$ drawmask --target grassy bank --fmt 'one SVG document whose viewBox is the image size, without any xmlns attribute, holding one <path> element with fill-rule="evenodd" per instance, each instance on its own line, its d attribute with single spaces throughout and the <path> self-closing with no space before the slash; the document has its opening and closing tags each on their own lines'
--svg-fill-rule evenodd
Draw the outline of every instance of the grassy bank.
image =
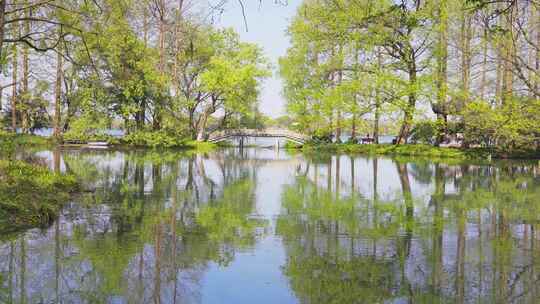
<svg viewBox="0 0 540 304">
<path fill-rule="evenodd" d="M 47 168 L 38 165 L 30 164 L 21 161 L 5 160 L 0 160 L 0 231 L 4 232 L 15 231 L 23 228 L 43 226 L 52 222 L 58 215 L 62 206 L 69 198 L 70 194 L 78 189 L 76 180 L 74 176 L 57 174 Z"/>
<path fill-rule="evenodd" d="M 182 139 L 162 140 L 153 140 L 149 141 L 141 140 L 121 139 L 109 140 L 109 144 L 114 147 L 123 148 L 121 147 L 128 148 L 133 147 L 155 149 L 180 149 L 193 150 L 199 152 L 206 152 L 214 149 L 218 146 L 212 143 L 206 142 L 200 142 L 193 140 Z"/>
<path fill-rule="evenodd" d="M 540 153 L 536 151 L 524 151 L 516 150 L 511 152 L 493 149 L 477 148 L 468 149 L 435 147 L 430 145 L 415 144 L 401 145 L 381 144 L 377 145 L 373 144 L 368 145 L 350 144 L 307 144 L 302 147 L 296 147 L 304 152 L 325 152 L 353 154 L 379 155 L 416 157 L 445 158 L 479 160 L 485 160 L 490 158 L 501 159 L 540 159 Z"/>
<path fill-rule="evenodd" d="M 4 131 L 0 131 L 0 153 L 6 153 L 14 151 L 18 147 L 47 147 L 54 146 L 55 142 L 52 138 L 47 138 L 39 136 L 31 135 L 26 135 L 10 133 Z"/>
<path fill-rule="evenodd" d="M 183 137 L 182 137 L 162 131 L 138 131 L 126 135 L 120 138 L 107 135 L 88 136 L 66 133 L 63 139 L 65 145 L 72 146 L 81 146 L 88 142 L 97 141 L 101 141 L 106 142 L 110 145 L 117 148 L 130 148 L 134 147 L 139 148 L 162 149 L 186 149 L 198 151 L 209 151 L 215 148 L 217 145 L 206 142 L 200 142 Z"/>
</svg>

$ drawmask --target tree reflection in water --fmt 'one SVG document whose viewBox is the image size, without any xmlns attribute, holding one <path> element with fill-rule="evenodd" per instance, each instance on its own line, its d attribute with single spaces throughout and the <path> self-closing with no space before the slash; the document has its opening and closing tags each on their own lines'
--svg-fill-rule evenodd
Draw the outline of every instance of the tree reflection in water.
<svg viewBox="0 0 540 304">
<path fill-rule="evenodd" d="M 492 166 L 452 165 L 437 163 L 409 163 L 405 161 L 394 161 L 401 191 L 394 199 L 382 200 L 377 190 L 380 182 L 377 159 L 373 159 L 371 167 L 373 191 L 370 196 L 355 190 L 355 175 L 368 180 L 368 173 L 355 171 L 355 160 L 349 157 L 350 177 L 345 176 L 339 172 L 339 168 L 347 157 L 334 157 L 313 160 L 314 171 L 298 175 L 294 184 L 287 186 L 282 195 L 283 214 L 278 219 L 277 232 L 283 239 L 287 254 L 284 271 L 289 278 L 291 287 L 302 303 L 536 303 L 538 298 L 538 230 L 540 199 L 540 180 L 538 166 L 527 163 L 498 163 Z M 411 178 L 417 185 L 422 184 L 431 187 L 428 197 L 413 196 Z M 336 196 L 339 187 L 331 188 L 332 180 L 346 179 L 351 190 Z M 326 170 L 326 184 L 319 175 Z"/>
<path fill-rule="evenodd" d="M 130 303 L 174 303 L 197 302 L 201 277 L 210 262 L 225 266 L 233 260 L 236 252 L 252 247 L 264 231 L 265 221 L 253 217 L 255 198 L 256 166 L 226 158 L 208 160 L 202 155 L 135 153 L 90 153 L 66 152 L 61 156 L 56 150 L 52 165 L 59 170 L 61 161 L 64 168 L 78 175 L 89 192 L 73 200 L 77 201 L 64 209 L 63 216 L 50 229 L 43 231 L 32 230 L 12 240 L 7 240 L 0 245 L 0 250 L 5 258 L 0 258 L 0 266 L 2 270 L 0 300 L 7 303 L 64 302 L 84 302 L 99 303 L 113 301 L 117 296 Z M 210 176 L 205 173 L 205 165 L 212 165 L 216 174 Z"/>
<path fill-rule="evenodd" d="M 122 152 L 52 151 L 45 153 L 52 169 L 69 171 L 80 177 L 84 191 L 65 207 L 60 218 L 49 229 L 28 231 L 0 238 L 0 303 L 192 303 L 205 302 L 206 289 L 219 272 L 233 285 L 239 283 L 249 296 L 258 295 L 255 282 L 224 274 L 231 267 L 239 267 L 241 276 L 277 271 L 284 284 L 275 286 L 270 297 L 262 299 L 244 298 L 234 303 L 275 302 L 280 295 L 291 294 L 290 302 L 311 303 L 536 303 L 539 295 L 539 263 L 540 171 L 537 163 L 498 162 L 487 165 L 457 164 L 429 161 L 325 155 L 309 156 L 258 156 L 246 149 L 241 151 L 230 149 L 207 154 L 191 154 L 183 152 Z M 265 256 L 271 259 L 249 265 L 248 256 Z M 274 203 L 276 213 L 257 214 Z M 222 302 L 234 302 L 225 296 Z"/>
</svg>

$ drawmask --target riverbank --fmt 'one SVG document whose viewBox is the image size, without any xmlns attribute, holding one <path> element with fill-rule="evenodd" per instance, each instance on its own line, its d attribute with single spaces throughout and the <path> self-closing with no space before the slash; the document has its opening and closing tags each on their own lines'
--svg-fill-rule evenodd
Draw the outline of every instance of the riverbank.
<svg viewBox="0 0 540 304">
<path fill-rule="evenodd" d="M 26 161 L 14 159 L 20 150 L 26 155 L 37 149 L 48 149 L 53 147 L 57 144 L 54 139 L 31 135 L 14 134 L 0 131 L 0 232 L 7 233 L 27 228 L 46 226 L 57 218 L 62 207 L 69 199 L 72 193 L 78 191 L 78 184 L 74 175 L 67 175 L 53 172 L 38 160 L 31 157 L 22 157 Z"/>
<path fill-rule="evenodd" d="M 137 131 L 120 137 L 116 137 L 107 135 L 95 136 L 90 137 L 84 136 L 74 136 L 68 133 L 66 135 L 63 139 L 63 144 L 73 146 L 82 146 L 79 144 L 71 144 L 73 143 L 84 142 L 82 143 L 93 142 L 106 142 L 111 148 L 131 148 L 129 147 L 156 149 L 187 149 L 199 152 L 210 151 L 217 147 L 217 145 L 209 142 L 201 142 L 187 138 L 174 135 L 164 131 Z"/>
<path fill-rule="evenodd" d="M 199 152 L 210 151 L 219 146 L 217 144 L 174 137 L 152 132 L 142 134 L 138 133 L 120 138 L 110 136 L 102 137 L 79 139 L 65 138 L 60 142 L 53 138 L 34 135 L 20 134 L 16 134 L 0 131 L 0 152 L 4 152 L 13 151 L 17 148 L 36 147 L 47 147 L 49 148 L 57 146 L 68 147 L 86 147 L 88 142 L 104 142 L 108 144 L 108 147 L 115 148 L 131 148 L 168 149 L 187 149 Z"/>
<path fill-rule="evenodd" d="M 14 151 L 18 147 L 48 147 L 52 146 L 56 143 L 54 139 L 34 135 L 30 135 L 16 134 L 3 131 L 0 130 L 0 153 L 6 153 Z"/>
<path fill-rule="evenodd" d="M 289 143 L 284 148 L 308 153 L 319 152 L 353 154 L 419 157 L 447 158 L 469 160 L 508 159 L 540 159 L 540 151 L 528 150 L 518 150 L 510 151 L 497 149 L 479 148 L 450 148 L 419 144 L 394 145 L 390 144 L 306 144 L 302 146 Z M 141 133 L 134 133 L 121 138 L 110 137 L 99 140 L 108 143 L 110 148 L 123 149 L 129 148 L 168 149 L 179 149 L 192 150 L 196 152 L 202 152 L 211 151 L 219 147 L 227 147 L 232 146 L 226 142 L 218 144 L 203 142 L 182 138 L 178 138 L 158 132 L 145 132 Z M 53 147 L 59 145 L 63 147 L 85 147 L 85 144 L 58 143 L 54 138 L 31 135 L 24 135 L 8 133 L 0 131 L 0 152 L 12 151 L 18 148 Z M 97 141 L 99 139 L 91 139 Z"/>
<path fill-rule="evenodd" d="M 399 145 L 383 144 L 367 144 L 363 145 L 357 144 L 321 144 L 315 145 L 311 144 L 307 144 L 301 147 L 297 146 L 288 146 L 288 148 L 298 149 L 305 153 L 322 152 L 374 155 L 430 157 L 435 158 L 447 158 L 467 160 L 487 160 L 491 158 L 496 159 L 540 159 L 540 152 L 537 151 L 517 150 L 511 152 L 502 150 L 482 148 L 471 148 L 469 149 L 455 148 L 435 147 L 430 145 L 416 144 Z"/>
<path fill-rule="evenodd" d="M 46 167 L 36 164 L 30 164 L 22 161 L 10 160 L 0 160 L 0 231 L 5 232 L 10 232 L 25 228 L 44 226 L 50 224 L 59 214 L 62 207 L 69 199 L 71 194 L 78 190 L 78 184 L 74 175 L 66 175 L 53 172 Z"/>
</svg>

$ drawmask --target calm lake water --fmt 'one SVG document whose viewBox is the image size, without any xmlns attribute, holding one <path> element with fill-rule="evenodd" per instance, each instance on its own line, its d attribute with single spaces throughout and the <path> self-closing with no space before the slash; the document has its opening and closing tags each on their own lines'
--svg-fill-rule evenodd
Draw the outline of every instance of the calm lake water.
<svg viewBox="0 0 540 304">
<path fill-rule="evenodd" d="M 79 176 L 87 192 L 73 198 L 53 225 L 46 229 L 35 229 L 8 236 L 0 236 L 0 303 L 384 303 L 538 303 L 540 298 L 540 169 L 538 162 L 495 162 L 489 165 L 440 163 L 427 160 L 418 160 L 320 155 L 293 155 L 270 149 L 231 149 L 205 154 L 191 154 L 183 152 L 105 151 L 42 151 L 37 153 L 52 169 L 71 172 Z"/>
</svg>

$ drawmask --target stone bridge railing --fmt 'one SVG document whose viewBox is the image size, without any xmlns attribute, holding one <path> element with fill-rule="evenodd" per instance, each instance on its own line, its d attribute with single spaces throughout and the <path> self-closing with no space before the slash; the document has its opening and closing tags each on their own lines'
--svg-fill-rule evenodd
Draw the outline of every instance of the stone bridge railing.
<svg viewBox="0 0 540 304">
<path fill-rule="evenodd" d="M 296 143 L 303 144 L 310 138 L 307 136 L 299 133 L 284 129 L 230 129 L 216 132 L 211 134 L 208 140 L 210 142 L 217 143 L 228 139 L 232 137 L 268 137 L 283 138 Z"/>
</svg>

